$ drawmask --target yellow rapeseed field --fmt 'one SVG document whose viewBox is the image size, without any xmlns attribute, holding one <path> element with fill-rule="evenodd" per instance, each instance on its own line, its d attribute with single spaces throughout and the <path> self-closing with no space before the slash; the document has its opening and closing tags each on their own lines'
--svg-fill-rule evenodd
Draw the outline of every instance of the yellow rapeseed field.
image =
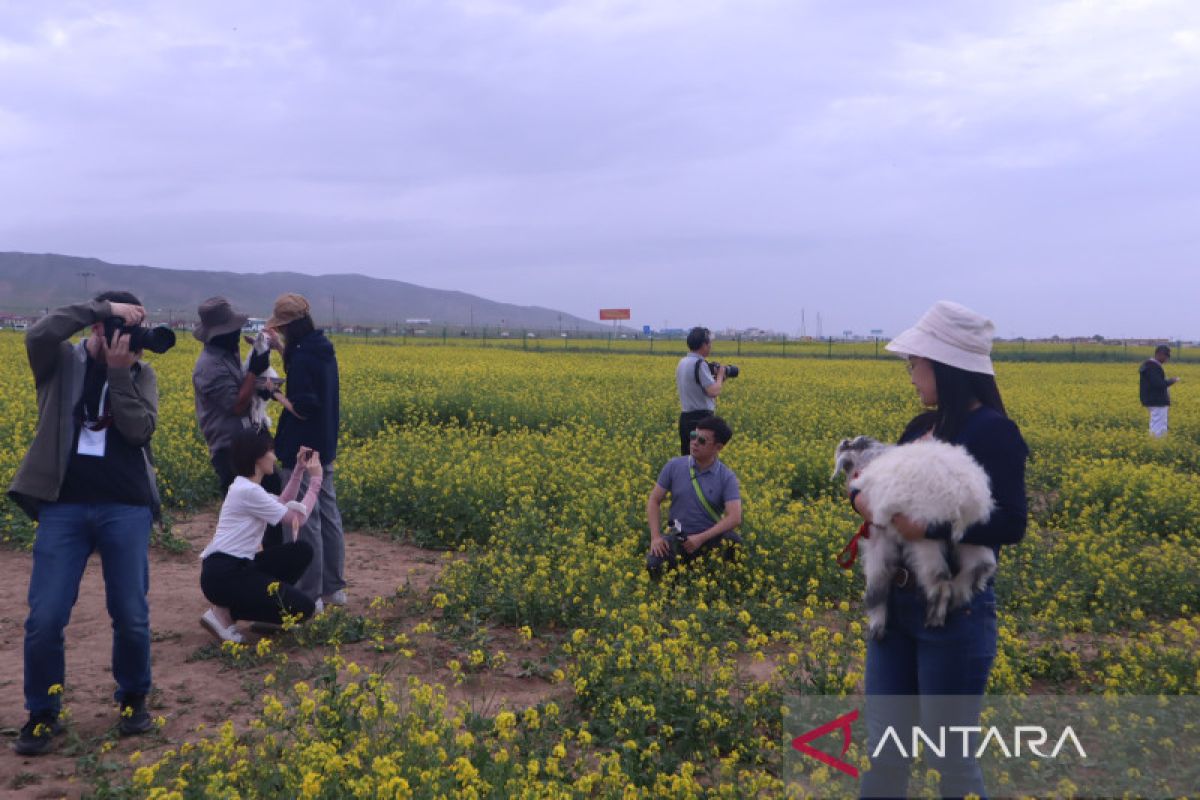
<svg viewBox="0 0 1200 800">
<path fill-rule="evenodd" d="M 371 634 L 403 661 L 409 635 L 428 632 L 469 644 L 445 672 L 449 683 L 465 671 L 486 672 L 505 660 L 481 629 L 504 628 L 552 644 L 551 655 L 532 670 L 565 687 L 568 700 L 483 714 L 449 704 L 443 687 L 388 679 L 331 653 L 319 671 L 300 680 L 270 647 L 230 653 L 230 662 L 280 663 L 261 693 L 262 711 L 247 730 L 223 729 L 103 780 L 104 796 L 195 797 L 789 797 L 821 783 L 819 771 L 790 787 L 781 776 L 788 748 L 783 707 L 787 695 L 861 692 L 864 653 L 860 573 L 840 570 L 833 559 L 857 524 L 838 487 L 829 481 L 832 448 L 840 438 L 863 433 L 893 440 L 920 407 L 899 361 L 747 358 L 719 402 L 736 435 L 722 457 L 742 478 L 747 546 L 740 563 L 680 571 L 654 586 L 645 575 L 645 498 L 661 465 L 677 452 L 674 357 L 344 341 L 338 343 L 344 412 L 337 487 L 347 527 L 372 529 L 437 549 L 459 550 L 426 598 L 427 618 L 402 630 L 367 621 Z M 1200 370 L 1184 364 L 1167 441 L 1151 441 L 1137 396 L 1136 364 L 998 364 L 998 381 L 1029 446 L 1030 532 L 1021 545 L 1004 549 L 999 572 L 1000 648 L 989 689 L 998 693 L 1198 694 L 1200 687 L 1200 402 L 1188 393 Z M 197 346 L 183 336 L 179 348 L 153 359 L 163 397 L 155 449 L 164 495 L 177 512 L 214 497 L 215 486 L 194 420 L 190 376 Z M 19 336 L 0 334 L 0 479 L 6 484 L 32 433 L 36 407 Z M 33 533 L 6 500 L 0 525 L 11 546 L 27 546 Z M 316 647 L 327 632 L 317 626 L 306 641 Z"/>
</svg>

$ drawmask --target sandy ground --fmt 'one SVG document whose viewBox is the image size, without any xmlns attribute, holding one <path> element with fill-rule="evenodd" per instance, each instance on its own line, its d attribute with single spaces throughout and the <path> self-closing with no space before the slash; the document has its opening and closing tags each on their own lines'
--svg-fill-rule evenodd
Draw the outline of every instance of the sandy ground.
<svg viewBox="0 0 1200 800">
<path fill-rule="evenodd" d="M 179 555 L 152 548 L 150 594 L 154 690 L 151 713 L 167 720 L 161 732 L 123 739 L 115 734 L 116 714 L 111 673 L 111 626 L 106 611 L 98 556 L 89 563 L 67 633 L 67 686 L 65 698 L 71 717 L 68 733 L 57 738 L 54 752 L 37 758 L 20 757 L 9 749 L 0 753 L 0 797 L 39 798 L 78 797 L 87 790 L 98 759 L 122 758 L 140 749 L 151 760 L 156 753 L 198 736 L 197 725 L 216 726 L 228 719 L 243 723 L 255 708 L 252 696 L 261 685 L 261 671 L 231 669 L 215 658 L 196 658 L 213 641 L 197 621 L 208 605 L 200 592 L 197 554 L 211 537 L 216 515 L 211 509 L 176 524 L 174 534 L 188 541 L 194 550 Z M 417 593 L 428 589 L 442 569 L 442 555 L 377 536 L 347 533 L 347 573 L 350 613 L 364 613 L 373 597 L 390 596 L 407 581 Z M 31 554 L 0 549 L 0 709 L 0 732 L 11 743 L 26 718 L 22 695 L 23 633 Z M 481 710 L 501 704 L 521 707 L 563 692 L 541 678 L 520 676 L 518 665 L 525 659 L 537 661 L 549 645 L 525 644 L 508 634 L 503 643 L 510 657 L 510 667 L 450 688 L 450 700 L 466 700 Z M 430 635 L 419 642 L 421 653 L 392 677 L 416 674 L 430 682 L 450 683 L 444 660 L 459 656 L 452 645 Z M 345 656 L 368 665 L 374 656 L 369 646 L 343 648 Z"/>
</svg>

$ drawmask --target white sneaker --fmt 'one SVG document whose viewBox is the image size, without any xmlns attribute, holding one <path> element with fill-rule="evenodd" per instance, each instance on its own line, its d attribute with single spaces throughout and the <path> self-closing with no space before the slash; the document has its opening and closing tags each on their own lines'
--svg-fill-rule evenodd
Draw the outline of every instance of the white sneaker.
<svg viewBox="0 0 1200 800">
<path fill-rule="evenodd" d="M 322 598 L 318 598 L 315 602 L 314 616 L 323 613 L 324 609 L 324 603 Z"/>
<path fill-rule="evenodd" d="M 336 606 L 345 606 L 347 603 L 347 595 L 345 589 L 340 589 L 330 594 L 323 596 L 324 604 Z"/>
<path fill-rule="evenodd" d="M 244 639 L 235 624 L 228 627 L 223 626 L 217 618 L 214 611 L 211 608 L 204 612 L 200 620 L 200 624 L 219 642 L 231 641 L 238 643 L 243 643 Z"/>
</svg>

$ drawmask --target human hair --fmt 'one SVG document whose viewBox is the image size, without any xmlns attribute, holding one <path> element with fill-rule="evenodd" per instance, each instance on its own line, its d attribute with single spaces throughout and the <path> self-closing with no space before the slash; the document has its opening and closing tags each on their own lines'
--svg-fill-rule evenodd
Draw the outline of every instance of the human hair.
<svg viewBox="0 0 1200 800">
<path fill-rule="evenodd" d="M 248 428 L 239 431 L 234 435 L 230 451 L 230 457 L 234 471 L 236 475 L 249 478 L 255 474 L 256 462 L 274 448 L 274 440 L 267 428 Z"/>
<path fill-rule="evenodd" d="M 106 290 L 96 295 L 93 300 L 99 302 L 112 302 L 125 303 L 135 305 L 142 305 L 141 301 L 132 293 L 124 290 Z"/>
<path fill-rule="evenodd" d="M 690 351 L 695 351 L 711 340 L 711 333 L 707 328 L 700 326 L 692 327 L 686 337 L 687 345 Z"/>
<path fill-rule="evenodd" d="M 733 433 L 732 429 L 721 417 L 714 415 L 710 415 L 698 421 L 695 426 L 695 430 L 706 430 L 712 432 L 716 441 L 721 445 L 725 445 L 731 440 Z"/>
<path fill-rule="evenodd" d="M 994 376 L 965 370 L 930 359 L 934 374 L 937 394 L 936 422 L 933 426 L 933 436 L 944 441 L 953 441 L 961 432 L 975 400 L 1007 417 L 1006 411 Z"/>
<path fill-rule="evenodd" d="M 1155 349 L 1155 356 L 1163 355 L 1169 358 L 1171 355 L 1171 350 L 1169 346 L 1165 345 L 1158 345 Z"/>
<path fill-rule="evenodd" d="M 300 341 L 305 337 L 315 331 L 315 326 L 311 316 L 307 314 L 283 325 L 280 330 L 285 342 L 283 357 L 285 368 L 290 364 L 291 358 Z"/>
</svg>

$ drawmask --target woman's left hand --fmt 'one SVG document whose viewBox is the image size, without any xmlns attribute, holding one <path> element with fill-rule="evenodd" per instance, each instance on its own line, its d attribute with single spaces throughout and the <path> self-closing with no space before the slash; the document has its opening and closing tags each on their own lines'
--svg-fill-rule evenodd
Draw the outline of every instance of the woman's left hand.
<svg viewBox="0 0 1200 800">
<path fill-rule="evenodd" d="M 926 526 L 922 523 L 916 522 L 902 513 L 893 516 L 891 521 L 892 525 L 905 540 L 912 542 L 919 541 L 925 538 L 925 534 Z"/>
</svg>

